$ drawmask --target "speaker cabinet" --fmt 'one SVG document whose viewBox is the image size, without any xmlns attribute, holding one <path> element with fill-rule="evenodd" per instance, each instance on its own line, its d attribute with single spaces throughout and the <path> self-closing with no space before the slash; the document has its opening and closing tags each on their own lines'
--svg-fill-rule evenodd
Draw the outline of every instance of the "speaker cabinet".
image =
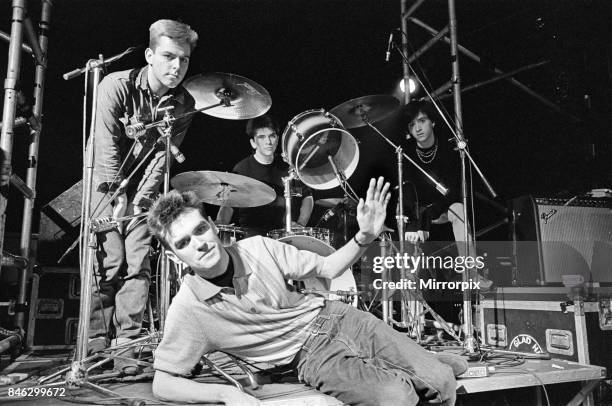
<svg viewBox="0 0 612 406">
<path fill-rule="evenodd" d="M 58 261 L 74 241 L 78 238 L 80 222 L 82 193 L 82 181 L 80 181 L 54 199 L 42 208 L 39 233 L 40 237 L 39 251 L 37 260 L 39 264 L 53 266 L 58 264 Z M 62 263 L 64 265 L 78 265 L 78 246 L 66 258 Z"/>
<path fill-rule="evenodd" d="M 518 272 L 513 283 L 520 285 L 533 285 L 562 284 L 564 277 L 571 278 L 575 275 L 582 276 L 586 282 L 612 283 L 612 201 L 608 199 L 564 199 L 536 198 L 526 196 L 514 200 L 511 205 L 514 217 L 514 238 L 516 242 L 516 256 Z"/>
</svg>

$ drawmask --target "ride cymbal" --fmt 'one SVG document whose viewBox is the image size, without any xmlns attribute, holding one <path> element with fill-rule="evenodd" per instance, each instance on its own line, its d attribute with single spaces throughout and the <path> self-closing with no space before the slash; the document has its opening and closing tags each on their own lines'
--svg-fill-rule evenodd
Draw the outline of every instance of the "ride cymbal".
<svg viewBox="0 0 612 406">
<path fill-rule="evenodd" d="M 253 81 L 241 76 L 229 73 L 214 72 L 196 75 L 185 80 L 183 87 L 195 98 L 195 108 L 199 109 L 221 103 L 225 103 L 220 106 L 201 111 L 212 116 L 225 119 L 236 120 L 255 118 L 266 113 L 271 106 L 272 102 L 270 95 L 264 87 Z"/>
<path fill-rule="evenodd" d="M 330 112 L 338 118 L 347 129 L 352 129 L 364 126 L 368 123 L 374 123 L 382 120 L 391 114 L 396 110 L 400 103 L 395 97 L 387 95 L 370 95 L 349 100 L 331 109 Z"/>
<path fill-rule="evenodd" d="M 264 205 L 273 201 L 276 197 L 276 192 L 269 186 L 255 179 L 242 175 L 231 173 L 215 171 L 192 171 L 182 173 L 177 175 L 171 179 L 171 185 L 180 192 L 189 191 L 194 191 L 200 200 L 206 203 L 220 206 L 239 207 L 255 207 Z"/>
</svg>

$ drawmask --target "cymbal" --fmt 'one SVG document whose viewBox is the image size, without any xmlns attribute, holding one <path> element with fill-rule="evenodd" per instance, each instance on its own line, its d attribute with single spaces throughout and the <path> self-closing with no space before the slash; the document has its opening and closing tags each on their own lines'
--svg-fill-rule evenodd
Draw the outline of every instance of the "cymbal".
<svg viewBox="0 0 612 406">
<path fill-rule="evenodd" d="M 345 198 L 326 198 L 324 199 L 319 199 L 315 201 L 315 204 L 322 207 L 327 208 L 332 208 L 345 201 Z"/>
<path fill-rule="evenodd" d="M 396 110 L 400 103 L 395 97 L 387 95 L 369 95 L 347 101 L 331 109 L 329 112 L 337 117 L 347 129 L 358 128 L 367 125 L 367 122 L 374 123 L 382 120 L 391 114 Z"/>
<path fill-rule="evenodd" d="M 232 173 L 215 171 L 192 171 L 178 174 L 171 179 L 171 185 L 180 192 L 189 191 L 194 191 L 200 200 L 206 203 L 220 206 L 239 207 L 255 207 L 267 204 L 275 200 L 276 196 L 276 192 L 269 186 L 255 179 L 245 176 Z"/>
<path fill-rule="evenodd" d="M 268 111 L 272 103 L 270 95 L 264 87 L 249 79 L 235 74 L 217 72 L 195 75 L 185 80 L 183 86 L 195 98 L 195 108 L 199 109 L 225 101 L 226 105 L 204 110 L 203 113 L 219 118 L 237 120 L 254 118 L 264 114 Z"/>
</svg>

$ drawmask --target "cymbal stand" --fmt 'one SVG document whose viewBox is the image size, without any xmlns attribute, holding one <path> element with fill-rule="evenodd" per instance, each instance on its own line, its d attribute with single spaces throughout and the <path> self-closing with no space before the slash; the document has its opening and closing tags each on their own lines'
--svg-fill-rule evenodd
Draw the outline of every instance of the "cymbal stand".
<svg viewBox="0 0 612 406">
<path fill-rule="evenodd" d="M 290 234 L 292 231 L 292 219 L 291 182 L 294 179 L 296 179 L 296 172 L 294 167 L 290 165 L 288 172 L 288 177 L 282 177 L 282 180 L 284 188 L 285 210 L 285 231 Z"/>
<path fill-rule="evenodd" d="M 349 207 L 348 201 L 350 200 L 355 204 L 357 204 L 359 200 L 358 196 L 349 184 L 344 171 L 340 170 L 331 155 L 328 155 L 328 160 L 339 183 L 339 185 L 344 192 L 346 203 L 343 203 L 342 218 L 341 218 L 343 230 L 343 243 L 346 243 L 348 240 L 348 219 L 347 219 Z"/>
<path fill-rule="evenodd" d="M 339 183 L 339 185 L 345 193 L 345 197 L 351 200 L 354 204 L 358 203 L 359 199 L 358 195 L 357 195 L 348 182 L 343 170 L 339 169 L 331 155 L 328 155 L 328 160 Z"/>
</svg>

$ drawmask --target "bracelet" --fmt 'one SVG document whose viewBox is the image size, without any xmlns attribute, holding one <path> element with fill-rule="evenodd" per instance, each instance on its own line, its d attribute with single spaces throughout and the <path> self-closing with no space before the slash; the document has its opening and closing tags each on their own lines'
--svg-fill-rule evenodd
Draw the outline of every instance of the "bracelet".
<svg viewBox="0 0 612 406">
<path fill-rule="evenodd" d="M 371 244 L 369 243 L 363 244 L 359 242 L 356 238 L 356 235 L 354 235 L 353 238 L 353 240 L 359 247 L 364 248 L 369 246 Z"/>
</svg>

